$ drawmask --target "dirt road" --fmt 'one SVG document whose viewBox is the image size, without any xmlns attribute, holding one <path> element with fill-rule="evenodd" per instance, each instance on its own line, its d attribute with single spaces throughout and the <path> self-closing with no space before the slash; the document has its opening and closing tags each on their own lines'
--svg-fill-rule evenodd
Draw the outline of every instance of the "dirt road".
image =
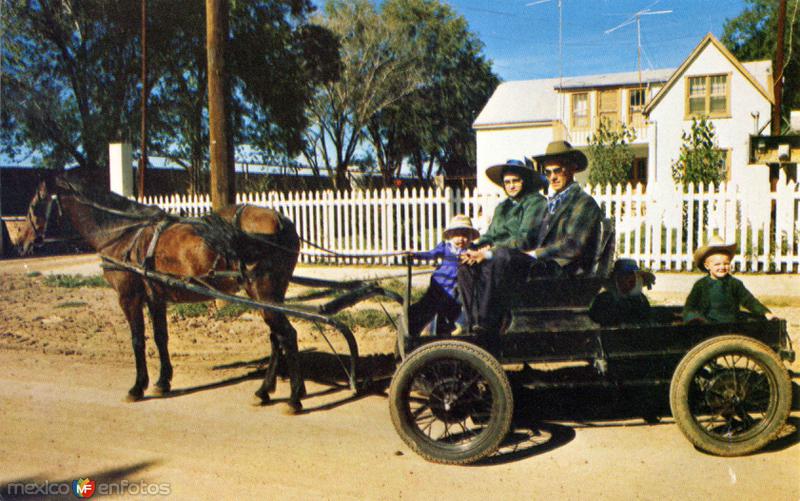
<svg viewBox="0 0 800 501">
<path fill-rule="evenodd" d="M 298 325 L 304 362 L 309 371 L 307 412 L 299 416 L 285 416 L 282 400 L 288 395 L 288 382 L 279 383 L 275 405 L 255 406 L 251 395 L 259 385 L 257 370 L 269 352 L 260 320 L 247 315 L 234 320 L 207 316 L 182 318 L 173 311 L 170 321 L 175 393 L 130 404 L 122 400 L 134 377 L 127 330 L 110 288 L 66 289 L 47 285 L 42 277 L 30 278 L 20 274 L 0 274 L 0 431 L 0 494 L 3 498 L 40 499 L 45 485 L 53 493 L 74 480 L 88 477 L 107 490 L 125 488 L 127 494 L 158 493 L 181 499 L 680 499 L 691 498 L 800 500 L 800 414 L 794 413 L 785 435 L 760 453 L 748 457 L 725 459 L 704 454 L 691 447 L 666 414 L 659 424 L 646 424 L 639 416 L 625 414 L 625 400 L 608 416 L 579 421 L 527 419 L 525 411 L 518 416 L 512 445 L 480 465 L 463 468 L 426 463 L 403 444 L 391 425 L 386 397 L 382 393 L 354 396 L 348 389 L 328 384 L 337 366 L 310 325 Z M 389 330 L 357 332 L 367 370 L 379 381 L 391 374 Z M 800 327 L 800 309 L 787 302 L 774 308 L 780 316 L 788 317 L 796 344 Z M 149 341 L 151 381 L 157 376 L 157 358 Z M 520 407 L 534 410 L 538 403 L 528 395 L 520 398 Z M 20 495 L 26 486 L 33 495 Z M 596 396 L 600 407 L 605 395 Z M 116 492 L 110 498 L 127 497 Z"/>
</svg>

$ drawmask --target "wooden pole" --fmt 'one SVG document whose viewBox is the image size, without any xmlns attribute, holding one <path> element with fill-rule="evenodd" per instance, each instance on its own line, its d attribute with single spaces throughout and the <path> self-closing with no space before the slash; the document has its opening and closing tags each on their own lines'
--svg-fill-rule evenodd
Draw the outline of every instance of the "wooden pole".
<svg viewBox="0 0 800 501">
<path fill-rule="evenodd" d="M 145 194 L 145 174 L 147 166 L 147 98 L 148 94 L 147 73 L 147 0 L 141 0 L 141 50 L 142 54 L 141 73 L 141 118 L 140 149 L 141 153 L 139 165 L 138 180 L 138 194 L 140 200 L 144 200 Z"/>
<path fill-rule="evenodd" d="M 777 38 L 776 51 L 773 69 L 774 87 L 774 102 L 772 116 L 772 135 L 777 136 L 781 134 L 782 113 L 782 98 L 784 59 L 784 44 L 785 28 L 786 6 L 786 0 L 780 0 L 778 8 L 777 29 Z"/>
<path fill-rule="evenodd" d="M 229 81 L 225 60 L 225 52 L 228 35 L 229 0 L 206 0 L 208 85 L 211 183 L 210 190 L 213 210 L 218 210 L 235 202 L 235 177 L 233 157 L 233 147 L 230 129 L 229 111 L 230 95 Z"/>
</svg>

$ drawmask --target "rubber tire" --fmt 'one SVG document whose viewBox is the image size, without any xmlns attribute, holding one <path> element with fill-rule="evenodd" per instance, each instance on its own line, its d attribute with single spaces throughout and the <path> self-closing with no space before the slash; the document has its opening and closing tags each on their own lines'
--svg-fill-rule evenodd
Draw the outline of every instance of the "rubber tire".
<svg viewBox="0 0 800 501">
<path fill-rule="evenodd" d="M 395 429 L 403 441 L 418 454 L 427 460 L 435 463 L 463 465 L 475 462 L 495 452 L 508 433 L 511 426 L 514 405 L 511 387 L 505 372 L 500 364 L 491 354 L 479 347 L 463 341 L 448 340 L 434 342 L 420 347 L 409 355 L 398 368 L 392 380 L 389 393 L 390 413 Z M 420 432 L 408 413 L 407 390 L 415 375 L 426 365 L 443 359 L 455 359 L 468 364 L 480 374 L 488 382 L 493 401 L 489 420 L 480 436 L 466 447 L 455 450 L 438 443 Z"/>
<path fill-rule="evenodd" d="M 739 335 L 726 335 L 709 339 L 692 348 L 679 363 L 673 375 L 670 388 L 670 405 L 673 417 L 680 430 L 689 441 L 701 450 L 719 456 L 730 457 L 746 455 L 757 451 L 776 438 L 786 421 L 790 412 L 792 400 L 791 381 L 787 371 L 780 359 L 770 347 L 751 338 Z M 765 417 L 766 423 L 761 432 L 747 440 L 739 442 L 724 441 L 709 435 L 697 424 L 692 415 L 689 404 L 689 388 L 694 375 L 707 361 L 727 353 L 741 353 L 765 365 L 766 375 L 775 394 L 771 395 L 772 413 Z"/>
</svg>

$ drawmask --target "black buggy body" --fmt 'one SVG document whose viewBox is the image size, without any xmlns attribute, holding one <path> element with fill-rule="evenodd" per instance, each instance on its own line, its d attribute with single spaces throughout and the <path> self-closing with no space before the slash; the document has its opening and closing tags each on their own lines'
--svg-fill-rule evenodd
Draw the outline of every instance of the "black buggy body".
<svg viewBox="0 0 800 501">
<path fill-rule="evenodd" d="M 402 439 L 421 456 L 439 463 L 468 464 L 494 453 L 510 430 L 515 400 L 506 370 L 512 365 L 584 361 L 587 370 L 584 378 L 564 380 L 543 379 L 530 370 L 531 377 L 517 377 L 526 371 L 515 372 L 515 388 L 541 389 L 642 386 L 661 387 L 668 392 L 672 414 L 681 431 L 696 447 L 720 456 L 741 456 L 759 449 L 779 435 L 792 407 L 792 385 L 784 362 L 792 362 L 795 356 L 784 320 L 747 319 L 732 323 L 687 325 L 680 322 L 680 307 L 654 307 L 651 323 L 604 328 L 588 319 L 588 307 L 610 267 L 608 261 L 590 276 L 555 279 L 534 279 L 519 295 L 518 304 L 511 309 L 504 329 L 490 346 L 478 346 L 477 339 L 467 336 L 445 339 L 428 336 L 405 341 L 405 357 L 395 373 L 390 390 L 390 408 L 393 422 Z M 600 245 L 597 261 L 608 260 L 608 246 Z"/>
</svg>

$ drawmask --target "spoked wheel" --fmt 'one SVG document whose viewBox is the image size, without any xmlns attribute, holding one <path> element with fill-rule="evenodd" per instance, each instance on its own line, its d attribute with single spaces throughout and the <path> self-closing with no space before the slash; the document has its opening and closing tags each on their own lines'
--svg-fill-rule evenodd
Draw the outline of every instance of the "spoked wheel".
<svg viewBox="0 0 800 501">
<path fill-rule="evenodd" d="M 791 382 L 781 361 L 768 346 L 747 337 L 731 335 L 707 340 L 694 348 L 681 360 L 673 376 L 670 391 L 670 404 L 673 416 L 683 434 L 700 449 L 721 456 L 738 456 L 757 451 L 777 436 L 787 419 L 791 405 Z"/>
<path fill-rule="evenodd" d="M 389 398 L 392 421 L 398 433 L 405 443 L 424 458 L 434 462 L 450 464 L 468 464 L 494 453 L 509 431 L 513 412 L 513 398 L 509 382 L 499 362 L 485 350 L 462 341 L 440 341 L 423 346 L 408 357 L 398 369 L 392 381 Z"/>
</svg>

